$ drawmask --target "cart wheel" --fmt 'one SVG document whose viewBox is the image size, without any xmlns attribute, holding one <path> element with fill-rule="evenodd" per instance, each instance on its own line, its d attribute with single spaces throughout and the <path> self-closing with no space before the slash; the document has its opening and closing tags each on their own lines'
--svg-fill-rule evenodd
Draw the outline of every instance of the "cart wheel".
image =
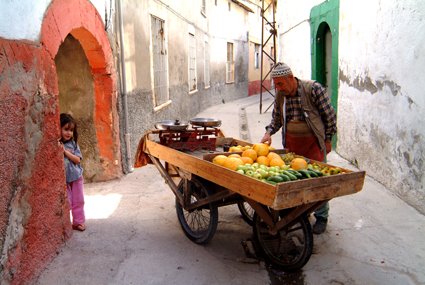
<svg viewBox="0 0 425 285">
<path fill-rule="evenodd" d="M 242 201 L 238 201 L 237 205 L 244 221 L 251 226 L 255 225 L 254 224 L 254 214 L 255 210 L 245 201 L 241 200 Z"/>
<path fill-rule="evenodd" d="M 275 235 L 271 235 L 265 222 L 255 212 L 254 217 L 254 244 L 258 253 L 263 256 L 265 260 L 278 268 L 287 272 L 295 271 L 302 268 L 308 261 L 312 253 L 313 247 L 313 236 L 311 226 L 306 215 L 302 215 L 292 223 L 283 228 Z"/>
<path fill-rule="evenodd" d="M 176 210 L 178 219 L 185 234 L 189 239 L 198 244 L 205 244 L 209 242 L 216 232 L 218 221 L 218 211 L 217 207 L 210 203 L 200 208 L 191 211 L 187 211 L 182 207 L 176 198 Z M 207 197 L 210 193 L 197 178 L 189 181 L 190 193 L 190 201 L 193 203 Z M 178 190 L 183 194 L 183 187 L 184 183 L 180 183 Z"/>
</svg>

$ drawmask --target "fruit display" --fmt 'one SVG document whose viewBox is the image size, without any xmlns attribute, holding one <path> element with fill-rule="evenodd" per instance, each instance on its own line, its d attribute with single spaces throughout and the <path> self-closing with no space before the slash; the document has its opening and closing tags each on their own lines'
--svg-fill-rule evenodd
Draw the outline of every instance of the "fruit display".
<svg viewBox="0 0 425 285">
<path fill-rule="evenodd" d="M 255 160 L 256 162 L 256 160 L 258 156 L 256 151 L 252 149 L 247 149 L 243 151 L 241 155 L 243 157 L 248 157 L 252 159 L 254 163 Z"/>
<path fill-rule="evenodd" d="M 252 147 L 248 145 L 244 146 L 238 145 L 236 146 L 232 146 L 229 148 L 229 152 L 243 152 L 243 151 L 248 149 L 252 149 Z"/>
<path fill-rule="evenodd" d="M 270 150 L 269 147 L 269 145 L 262 143 L 257 143 L 253 145 L 252 148 L 254 150 L 257 152 L 257 155 L 262 156 L 267 156 Z"/>
<path fill-rule="evenodd" d="M 341 174 L 345 173 L 341 168 L 337 167 L 325 166 L 321 166 L 320 164 L 314 163 L 312 164 L 308 164 L 308 168 L 311 169 L 313 169 L 319 171 L 325 176 L 333 175 L 337 174 Z"/>
<path fill-rule="evenodd" d="M 212 162 L 216 164 L 238 172 L 239 173 L 262 181 L 274 185 L 278 183 L 298 180 L 301 179 L 307 179 L 344 173 L 342 169 L 316 163 L 309 163 L 309 160 L 293 153 L 280 154 L 273 152 L 267 144 L 258 143 L 250 147 L 236 146 L 233 150 L 237 150 L 242 153 L 232 153 L 227 156 L 222 154 L 215 156 Z M 231 153 L 232 148 L 228 149 Z"/>
<path fill-rule="evenodd" d="M 300 157 L 298 156 L 294 153 L 293 152 L 289 152 L 289 153 L 284 154 L 281 156 L 282 158 L 286 164 L 290 164 L 293 159 L 297 157 Z"/>
</svg>

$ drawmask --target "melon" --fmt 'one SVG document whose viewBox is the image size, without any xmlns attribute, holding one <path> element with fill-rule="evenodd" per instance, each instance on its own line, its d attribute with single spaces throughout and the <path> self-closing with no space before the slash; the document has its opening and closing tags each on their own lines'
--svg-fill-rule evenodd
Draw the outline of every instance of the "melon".
<svg viewBox="0 0 425 285">
<path fill-rule="evenodd" d="M 261 165 L 269 166 L 270 160 L 265 156 L 258 156 L 256 162 Z"/>
<path fill-rule="evenodd" d="M 223 166 L 229 169 L 234 170 L 236 171 L 238 166 L 244 164 L 242 160 L 240 158 L 234 157 L 230 157 L 226 159 Z"/>
<path fill-rule="evenodd" d="M 245 163 L 243 164 L 252 164 L 254 161 L 249 157 L 245 157 L 243 156 L 239 158 Z"/>
<path fill-rule="evenodd" d="M 214 157 L 212 162 L 215 164 L 222 166 L 223 166 L 225 162 L 228 158 L 227 156 L 223 155 L 218 155 Z"/>
<path fill-rule="evenodd" d="M 308 165 L 308 164 L 305 159 L 301 158 L 295 158 L 291 161 L 290 165 L 292 169 L 297 170 L 307 169 Z"/>
<path fill-rule="evenodd" d="M 256 152 L 258 156 L 267 156 L 269 152 L 269 145 L 262 143 L 257 143 L 253 145 L 253 148 Z"/>
<path fill-rule="evenodd" d="M 253 149 L 247 149 L 242 152 L 242 157 L 247 157 L 251 158 L 254 162 L 257 158 L 257 152 Z"/>
</svg>

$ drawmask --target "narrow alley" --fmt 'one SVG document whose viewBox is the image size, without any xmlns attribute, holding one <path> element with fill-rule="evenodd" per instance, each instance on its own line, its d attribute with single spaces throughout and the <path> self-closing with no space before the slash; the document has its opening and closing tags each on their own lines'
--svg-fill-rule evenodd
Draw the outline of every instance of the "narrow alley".
<svg viewBox="0 0 425 285">
<path fill-rule="evenodd" d="M 425 217 L 391 193 L 379 183 L 368 177 L 361 192 L 332 200 L 329 226 L 325 234 L 314 237 L 314 249 L 312 257 L 301 272 L 288 275 L 278 271 L 267 269 L 264 263 L 255 260 L 246 255 L 241 242 L 251 239 L 252 229 L 243 221 L 236 205 L 219 208 L 219 222 L 217 231 L 210 243 L 205 246 L 197 245 L 186 238 L 176 217 L 174 196 L 154 166 L 147 165 L 120 179 L 109 182 L 86 184 L 87 231 L 83 232 L 74 232 L 72 237 L 38 280 L 38 285 L 69 284 L 252 284 L 294 284 L 298 285 L 353 284 L 385 284 L 389 285 L 408 284 L 423 284 L 425 280 L 425 245 L 422 240 L 425 233 Z M 243 99 L 211 107 L 198 115 L 206 117 L 217 117 L 223 121 L 222 129 L 225 133 L 237 136 L 239 113 L 230 111 L 244 107 L 249 118 L 249 129 L 254 141 L 263 128 L 258 122 L 266 120 L 270 113 L 258 114 L 258 95 Z M 329 160 L 331 164 L 353 169 L 354 167 L 335 153 L 331 153 Z"/>
</svg>

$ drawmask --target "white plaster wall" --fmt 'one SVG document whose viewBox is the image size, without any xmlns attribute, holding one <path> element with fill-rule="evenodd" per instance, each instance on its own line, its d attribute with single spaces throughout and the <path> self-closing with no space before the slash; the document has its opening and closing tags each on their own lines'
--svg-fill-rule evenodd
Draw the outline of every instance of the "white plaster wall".
<svg viewBox="0 0 425 285">
<path fill-rule="evenodd" d="M 286 62 L 291 68 L 295 76 L 296 76 L 302 79 L 311 79 L 311 51 L 310 44 L 311 40 L 310 35 L 310 25 L 309 21 L 311 8 L 323 1 L 313 0 L 299 0 L 297 1 L 278 1 L 277 8 L 276 17 L 278 25 L 278 44 L 277 57 L 278 61 Z"/>
<path fill-rule="evenodd" d="M 248 13 L 248 24 L 249 36 L 249 40 L 258 44 L 261 44 L 261 39 L 262 29 L 261 31 L 262 24 L 262 20 L 261 13 L 262 5 L 261 1 L 257 2 L 251 1 L 253 2 L 245 2 L 244 4 L 250 7 L 254 12 L 252 13 Z M 266 18 L 270 21 L 273 19 L 272 12 L 273 11 L 271 5 L 268 10 L 266 12 Z M 269 1 L 265 1 L 264 6 L 266 9 Z M 265 38 L 264 41 L 266 40 Z"/>
<path fill-rule="evenodd" d="M 221 1 L 218 6 L 214 6 L 209 15 L 209 31 L 211 36 L 224 43 L 224 49 L 218 49 L 220 50 L 212 49 L 211 52 L 211 62 L 217 62 L 222 61 L 224 55 L 224 62 L 226 59 L 226 41 L 237 43 L 241 41 L 246 42 L 248 41 L 247 35 L 248 27 L 248 17 L 246 11 L 232 2 L 231 11 L 228 10 L 227 2 Z M 244 26 L 240 24 L 244 22 Z"/>
<path fill-rule="evenodd" d="M 116 0 L 90 0 L 90 1 L 94 7 L 95 7 L 99 14 L 101 18 L 103 23 L 108 26 L 107 27 L 108 31 L 112 29 L 114 22 L 115 6 L 116 8 L 115 1 Z"/>
<path fill-rule="evenodd" d="M 13 40 L 23 40 L 38 41 L 40 36 L 41 27 L 45 12 L 52 0 L 10 0 L 6 1 L 2 0 L 0 3 L 0 37 Z M 103 20 L 105 23 L 105 8 L 109 16 L 111 1 L 113 9 L 115 1 L 97 0 L 91 0 L 92 4 L 95 6 Z"/>
<path fill-rule="evenodd" d="M 424 171 L 425 154 L 424 150 L 425 142 L 425 98 L 422 83 L 425 73 L 425 14 L 425 1 L 372 1 L 363 0 L 354 2 L 342 0 L 340 4 L 339 83 L 338 125 L 339 133 L 338 152 L 349 159 L 356 162 L 372 176 L 425 214 L 425 180 Z"/>
<path fill-rule="evenodd" d="M 39 39 L 40 29 L 44 15 L 46 9 L 50 3 L 50 0 L 40 0 L 36 1 L 30 0 L 16 0 L 14 1 L 0 1 L 0 37 L 7 39 L 23 40 L 24 39 L 33 41 L 37 41 Z"/>
<path fill-rule="evenodd" d="M 346 158 L 356 163 L 370 175 L 420 211 L 425 213 L 425 150 L 425 100 L 423 84 L 425 68 L 425 1 L 407 0 L 403 1 L 363 0 L 356 1 L 340 0 L 339 47 L 338 139 L 337 151 Z M 279 43 L 279 59 L 286 61 L 297 76 L 306 78 L 310 76 L 311 68 L 310 43 L 310 24 L 302 21 L 308 18 L 312 7 L 323 1 L 282 1 L 278 3 Z"/>
</svg>

